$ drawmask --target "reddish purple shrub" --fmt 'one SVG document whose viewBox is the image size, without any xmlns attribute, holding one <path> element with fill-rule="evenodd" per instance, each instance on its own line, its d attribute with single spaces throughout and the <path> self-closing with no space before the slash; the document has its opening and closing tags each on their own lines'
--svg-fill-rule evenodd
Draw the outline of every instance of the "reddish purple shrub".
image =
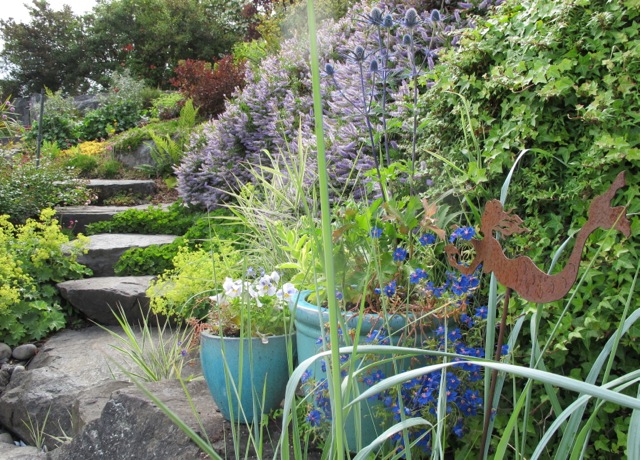
<svg viewBox="0 0 640 460">
<path fill-rule="evenodd" d="M 235 90 L 244 86 L 244 63 L 235 64 L 233 58 L 229 55 L 212 64 L 204 61 L 190 60 L 181 61 L 175 71 L 175 77 L 169 81 L 187 98 L 191 98 L 195 106 L 199 108 L 200 114 L 209 117 L 219 115 L 224 109 L 224 102 Z"/>
</svg>

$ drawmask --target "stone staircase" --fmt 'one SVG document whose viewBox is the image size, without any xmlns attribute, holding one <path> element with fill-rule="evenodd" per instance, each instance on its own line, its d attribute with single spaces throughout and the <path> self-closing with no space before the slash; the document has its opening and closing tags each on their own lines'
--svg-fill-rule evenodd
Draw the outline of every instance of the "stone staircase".
<svg viewBox="0 0 640 460">
<path fill-rule="evenodd" d="M 56 284 L 61 294 L 71 305 L 90 319 L 104 325 L 118 325 L 117 321 L 111 311 L 121 306 L 129 322 L 137 323 L 148 311 L 149 303 L 146 292 L 154 276 L 115 276 L 114 266 L 125 251 L 135 247 L 142 248 L 151 246 L 169 244 L 179 236 L 171 235 L 109 234 L 90 235 L 86 254 L 79 257 L 78 261 L 93 270 L 93 277 L 63 282 Z M 115 214 L 133 208 L 144 209 L 150 205 L 134 206 L 79 206 L 58 208 L 57 213 L 63 226 L 68 227 L 73 226 L 75 232 L 82 232 L 89 223 L 112 219 Z M 92 180 L 89 185 L 98 197 L 98 203 L 109 197 L 124 192 L 148 196 L 156 192 L 154 181 Z"/>
<path fill-rule="evenodd" d="M 65 228 L 73 228 L 74 233 L 80 233 L 84 232 L 88 224 L 111 219 L 117 213 L 125 211 L 129 209 L 144 209 L 148 207 L 148 204 L 133 206 L 107 206 L 101 204 L 107 199 L 123 193 L 139 196 L 150 196 L 157 192 L 157 187 L 154 181 L 150 180 L 109 180 L 96 179 L 88 181 L 87 186 L 97 198 L 96 205 L 61 207 L 57 208 L 57 213 L 60 219 L 61 225 Z M 164 208 L 171 204 L 163 204 Z"/>
</svg>

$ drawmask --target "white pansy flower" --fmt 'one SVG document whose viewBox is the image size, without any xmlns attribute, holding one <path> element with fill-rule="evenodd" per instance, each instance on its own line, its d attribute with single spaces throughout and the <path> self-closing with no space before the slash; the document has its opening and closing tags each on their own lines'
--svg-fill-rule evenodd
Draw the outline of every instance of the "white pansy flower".
<svg viewBox="0 0 640 460">
<path fill-rule="evenodd" d="M 280 300 L 289 301 L 293 300 L 298 293 L 298 291 L 292 283 L 285 283 L 282 287 L 282 289 L 278 290 L 276 294 Z"/>
<path fill-rule="evenodd" d="M 223 288 L 225 291 L 225 295 L 230 298 L 234 298 L 240 296 L 242 292 L 242 282 L 239 280 L 235 281 L 231 278 L 227 277 L 223 284 Z"/>
</svg>

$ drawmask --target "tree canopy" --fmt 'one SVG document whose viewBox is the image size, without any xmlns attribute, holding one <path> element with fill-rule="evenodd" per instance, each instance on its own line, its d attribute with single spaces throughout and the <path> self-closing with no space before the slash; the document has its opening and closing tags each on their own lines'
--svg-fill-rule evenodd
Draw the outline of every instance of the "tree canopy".
<svg viewBox="0 0 640 460">
<path fill-rule="evenodd" d="M 46 0 L 32 0 L 32 4 L 27 6 L 31 20 L 29 23 L 18 23 L 12 19 L 0 20 L 0 36 L 5 42 L 4 50 L 0 53 L 5 71 L 11 78 L 5 83 L 20 88 L 22 93 L 37 92 L 44 86 L 54 91 L 61 89 L 70 95 L 85 91 L 91 86 L 105 85 L 110 71 L 127 68 L 134 77 L 145 79 L 150 86 L 166 87 L 176 65 L 181 59 L 197 59 L 211 62 L 229 52 L 234 44 L 244 38 L 251 19 L 246 13 L 243 0 L 99 0 L 92 12 L 82 17 L 75 16 L 67 5 L 60 11 L 54 11 Z"/>
<path fill-rule="evenodd" d="M 0 55 L 4 62 L 4 67 L 11 80 L 15 81 L 23 92 L 35 92 L 45 86 L 54 91 L 60 89 L 69 92 L 84 88 L 88 82 L 85 81 L 87 71 L 86 50 L 83 43 L 86 32 L 83 18 L 76 17 L 67 5 L 60 11 L 53 11 L 46 0 L 33 0 L 31 5 L 26 5 L 32 21 L 28 23 L 20 23 L 12 19 L 0 20 L 0 35 L 5 42 L 4 49 Z"/>
</svg>

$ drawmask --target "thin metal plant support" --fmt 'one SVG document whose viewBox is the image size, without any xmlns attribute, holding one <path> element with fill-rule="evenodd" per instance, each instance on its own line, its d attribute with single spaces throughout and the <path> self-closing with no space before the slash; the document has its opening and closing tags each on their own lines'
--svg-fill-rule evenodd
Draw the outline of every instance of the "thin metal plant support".
<svg viewBox="0 0 640 460">
<path fill-rule="evenodd" d="M 493 369 L 491 373 L 490 388 L 487 402 L 486 400 L 484 415 L 482 440 L 480 444 L 482 448 L 479 452 L 478 458 L 481 460 L 483 458 L 488 435 L 493 403 L 494 395 L 496 387 L 498 373 L 498 369 Z M 503 301 L 503 309 L 499 328 L 499 332 L 494 359 L 494 361 L 499 362 L 502 355 L 502 348 L 504 341 L 504 337 L 508 313 L 508 307 L 510 300 L 512 289 L 507 287 Z"/>
</svg>

